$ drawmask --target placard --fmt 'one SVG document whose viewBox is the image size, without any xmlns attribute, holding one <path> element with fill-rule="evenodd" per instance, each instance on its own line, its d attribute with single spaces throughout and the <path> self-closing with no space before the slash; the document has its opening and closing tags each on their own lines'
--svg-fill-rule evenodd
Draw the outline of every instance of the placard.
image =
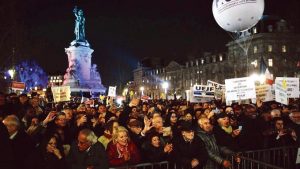
<svg viewBox="0 0 300 169">
<path fill-rule="evenodd" d="M 299 78 L 289 77 L 277 77 L 276 76 L 275 83 L 279 82 L 277 83 L 282 83 L 284 79 L 286 82 L 287 92 L 288 98 L 299 98 Z"/>
<path fill-rule="evenodd" d="M 193 93 L 193 96 L 200 97 L 214 97 L 215 86 L 214 88 L 214 86 L 202 85 L 194 85 L 192 89 Z"/>
<path fill-rule="evenodd" d="M 116 86 L 109 86 L 108 95 L 110 97 L 116 97 Z"/>
<path fill-rule="evenodd" d="M 227 79 L 225 81 L 225 91 L 226 101 L 243 100 L 256 98 L 255 84 L 253 79 L 248 77 L 243 77 L 245 78 L 241 78 Z"/>
<path fill-rule="evenodd" d="M 276 102 L 282 103 L 283 104 L 288 105 L 288 100 L 287 89 L 285 80 L 281 81 L 283 82 L 277 81 L 275 84 L 275 98 Z"/>
<path fill-rule="evenodd" d="M 70 97 L 71 93 L 70 86 L 58 86 L 54 87 L 51 87 L 51 88 L 53 95 L 54 102 L 57 102 L 70 101 Z"/>
</svg>

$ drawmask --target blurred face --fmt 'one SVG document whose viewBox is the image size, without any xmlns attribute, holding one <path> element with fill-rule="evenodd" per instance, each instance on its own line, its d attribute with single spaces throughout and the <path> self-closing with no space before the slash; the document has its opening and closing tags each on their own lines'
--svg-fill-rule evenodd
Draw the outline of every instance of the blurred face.
<svg viewBox="0 0 300 169">
<path fill-rule="evenodd" d="M 233 114 L 233 109 L 231 107 L 227 107 L 225 111 L 227 114 Z"/>
<path fill-rule="evenodd" d="M 185 140 L 192 141 L 194 137 L 194 131 L 182 131 L 182 134 Z"/>
<path fill-rule="evenodd" d="M 209 104 L 208 103 L 204 103 L 203 106 L 204 110 L 205 109 L 209 108 Z"/>
<path fill-rule="evenodd" d="M 49 141 L 46 148 L 47 150 L 47 152 L 52 153 L 53 153 L 54 149 L 56 149 L 57 143 L 57 141 L 55 137 L 52 137 Z"/>
<path fill-rule="evenodd" d="M 119 123 L 118 122 L 114 122 L 113 125 L 113 133 L 116 133 L 117 128 L 119 127 Z"/>
<path fill-rule="evenodd" d="M 142 111 L 145 112 L 149 111 L 148 110 L 148 106 L 144 104 L 142 107 Z"/>
<path fill-rule="evenodd" d="M 119 144 L 123 145 L 127 145 L 128 141 L 128 136 L 126 132 L 124 131 L 120 131 L 122 132 L 118 132 L 117 141 Z"/>
<path fill-rule="evenodd" d="M 66 116 L 66 120 L 69 121 L 71 120 L 73 116 L 73 112 L 72 109 L 65 109 L 64 112 Z"/>
<path fill-rule="evenodd" d="M 222 127 L 229 127 L 230 126 L 229 119 L 228 117 L 223 117 L 225 118 L 219 118 L 218 120 L 218 124 Z"/>
<path fill-rule="evenodd" d="M 66 116 L 64 115 L 58 115 L 60 116 L 56 117 L 55 122 L 56 125 L 60 127 L 65 127 L 66 125 Z"/>
<path fill-rule="evenodd" d="M 283 130 L 284 126 L 284 124 L 282 120 L 277 120 L 275 124 L 275 126 L 276 130 L 280 130 L 279 131 Z"/>
<path fill-rule="evenodd" d="M 300 112 L 294 112 L 290 114 L 290 118 L 294 123 L 299 124 L 300 124 Z"/>
<path fill-rule="evenodd" d="M 155 129 L 160 131 L 160 128 L 162 131 L 163 123 L 162 118 L 160 117 L 153 117 L 152 123 L 154 128 L 155 128 Z"/>
<path fill-rule="evenodd" d="M 77 144 L 79 151 L 83 152 L 81 151 L 86 151 L 91 145 L 91 143 L 87 140 L 86 135 L 85 135 L 81 133 L 79 133 L 78 138 L 78 144 Z"/>
<path fill-rule="evenodd" d="M 20 96 L 19 99 L 20 103 L 23 104 L 27 102 L 28 101 L 28 97 L 24 96 Z"/>
<path fill-rule="evenodd" d="M 212 132 L 213 127 L 210 122 L 209 119 L 202 119 L 202 123 L 200 124 L 199 124 L 202 129 L 206 132 L 208 133 Z"/>
<path fill-rule="evenodd" d="M 177 123 L 177 117 L 175 113 L 172 113 L 170 117 L 170 121 L 172 125 L 173 124 Z"/>
<path fill-rule="evenodd" d="M 187 121 L 191 121 L 192 119 L 192 115 L 189 113 L 185 115 L 185 120 Z"/>
<path fill-rule="evenodd" d="M 152 136 L 151 143 L 154 147 L 160 147 L 160 140 L 158 136 L 154 136 L 153 138 Z"/>
<path fill-rule="evenodd" d="M 106 107 L 104 105 L 100 105 L 102 106 L 99 106 L 98 111 L 100 114 L 103 113 L 107 112 L 106 111 Z"/>
<path fill-rule="evenodd" d="M 14 133 L 18 131 L 18 129 L 17 125 L 13 124 L 10 123 L 5 120 L 3 121 L 5 122 L 3 122 L 7 129 L 10 136 L 14 134 Z"/>
<path fill-rule="evenodd" d="M 39 99 L 37 98 L 33 98 L 31 101 L 31 103 L 33 107 L 37 107 L 39 104 Z"/>
</svg>

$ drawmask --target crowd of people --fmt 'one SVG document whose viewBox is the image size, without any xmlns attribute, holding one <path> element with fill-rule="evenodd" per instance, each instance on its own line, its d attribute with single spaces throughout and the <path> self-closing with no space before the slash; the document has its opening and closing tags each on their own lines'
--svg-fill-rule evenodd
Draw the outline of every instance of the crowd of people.
<svg viewBox="0 0 300 169">
<path fill-rule="evenodd" d="M 0 93 L 0 168 L 9 169 L 103 169 L 146 162 L 153 162 L 168 161 L 179 168 L 188 169 L 192 168 L 197 169 L 203 168 L 208 169 L 228 168 L 232 165 L 228 158 L 234 157 L 239 163 L 239 152 L 266 148 L 299 145 L 300 127 L 300 116 L 299 103 L 296 99 L 289 105 L 282 105 L 275 102 L 247 104 L 242 105 L 237 103 L 227 106 L 219 101 L 213 101 L 206 103 L 197 103 L 191 104 L 184 100 L 154 100 L 142 101 L 135 98 L 119 107 L 112 103 L 108 105 L 96 100 L 94 105 L 72 102 L 48 103 L 37 95 L 29 96 L 25 94 L 18 95 L 14 93 L 8 94 Z"/>
</svg>

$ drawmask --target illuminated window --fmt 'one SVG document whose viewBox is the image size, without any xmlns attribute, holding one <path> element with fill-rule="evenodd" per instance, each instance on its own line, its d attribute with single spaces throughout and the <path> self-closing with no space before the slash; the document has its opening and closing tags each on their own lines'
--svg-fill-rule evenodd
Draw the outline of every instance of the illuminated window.
<svg viewBox="0 0 300 169">
<path fill-rule="evenodd" d="M 223 56 L 221 55 L 219 55 L 219 60 L 222 61 L 223 61 Z"/>
<path fill-rule="evenodd" d="M 282 45 L 282 51 L 283 53 L 287 52 L 287 50 L 286 45 Z"/>
<path fill-rule="evenodd" d="M 156 73 L 157 75 L 159 73 L 157 68 Z"/>
<path fill-rule="evenodd" d="M 268 45 L 268 52 L 272 52 L 272 45 Z"/>
<path fill-rule="evenodd" d="M 254 46 L 253 51 L 253 53 L 257 53 L 258 48 L 256 47 L 258 46 Z"/>
<path fill-rule="evenodd" d="M 198 66 L 198 60 L 196 60 L 196 66 Z"/>
<path fill-rule="evenodd" d="M 204 59 L 201 59 L 201 64 L 204 64 Z"/>
<path fill-rule="evenodd" d="M 253 29 L 253 33 L 256 34 L 257 32 L 257 28 L 255 26 Z"/>
<path fill-rule="evenodd" d="M 269 67 L 273 67 L 273 59 L 268 59 L 268 63 Z"/>
<path fill-rule="evenodd" d="M 216 61 L 216 57 L 214 55 L 212 59 L 213 63 L 217 62 Z"/>
</svg>

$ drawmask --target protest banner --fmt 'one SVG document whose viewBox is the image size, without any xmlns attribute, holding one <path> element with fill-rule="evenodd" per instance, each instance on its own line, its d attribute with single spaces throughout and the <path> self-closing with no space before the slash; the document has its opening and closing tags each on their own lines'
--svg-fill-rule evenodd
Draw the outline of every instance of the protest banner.
<svg viewBox="0 0 300 169">
<path fill-rule="evenodd" d="M 271 101 L 275 100 L 274 89 L 272 92 L 272 86 L 271 86 L 267 84 L 259 84 L 261 85 L 257 85 L 255 86 L 256 90 L 256 98 L 262 101 L 263 102 Z"/>
<path fill-rule="evenodd" d="M 214 86 L 202 85 L 194 85 L 192 88 L 193 94 L 194 96 L 199 97 L 214 97 L 214 92 L 215 88 Z"/>
<path fill-rule="evenodd" d="M 255 84 L 253 79 L 248 77 L 243 77 L 245 78 L 241 78 L 227 79 L 225 81 L 225 90 L 226 102 L 231 101 L 243 100 L 250 99 L 255 99 L 256 97 Z"/>
<path fill-rule="evenodd" d="M 59 86 L 55 87 L 51 87 L 51 88 L 53 95 L 54 102 L 57 102 L 70 101 L 70 97 L 71 93 L 70 86 Z"/>
<path fill-rule="evenodd" d="M 284 79 L 286 82 L 286 83 L 287 89 L 286 87 L 288 98 L 299 98 L 299 78 L 289 77 L 276 77 L 275 81 L 275 85 L 277 83 L 282 83 Z"/>
<path fill-rule="evenodd" d="M 282 81 L 275 81 L 275 101 L 283 104 L 288 105 L 288 97 L 287 90 L 286 81 L 284 80 Z"/>
<path fill-rule="evenodd" d="M 110 97 L 116 97 L 116 86 L 109 86 L 108 95 Z"/>
</svg>

